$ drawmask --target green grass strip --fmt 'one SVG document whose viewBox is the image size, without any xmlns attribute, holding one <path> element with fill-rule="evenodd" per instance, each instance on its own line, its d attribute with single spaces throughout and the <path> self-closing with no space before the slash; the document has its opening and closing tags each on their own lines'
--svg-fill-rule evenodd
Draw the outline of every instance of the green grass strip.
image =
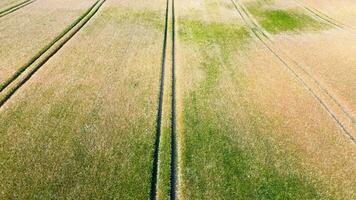
<svg viewBox="0 0 356 200">
<path fill-rule="evenodd" d="M 100 0 L 97 0 L 90 8 L 77 19 L 71 24 L 67 27 L 57 36 L 48 44 L 37 53 L 24 65 L 17 70 L 12 76 L 2 83 L 0 83 L 0 92 L 1 92 L 15 80 L 30 66 L 37 60 L 45 53 L 56 43 L 62 38 L 71 30 L 83 19 L 87 16 L 92 9 L 98 4 Z"/>
</svg>

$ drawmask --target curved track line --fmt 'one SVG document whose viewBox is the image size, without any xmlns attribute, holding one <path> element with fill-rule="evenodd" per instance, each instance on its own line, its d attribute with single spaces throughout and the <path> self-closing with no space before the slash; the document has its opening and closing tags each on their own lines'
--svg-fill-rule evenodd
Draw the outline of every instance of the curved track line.
<svg viewBox="0 0 356 200">
<path fill-rule="evenodd" d="M 20 3 L 16 5 L 12 6 L 11 7 L 6 9 L 2 11 L 0 11 L 0 18 L 12 13 L 13 12 L 14 12 L 19 9 L 24 7 L 36 1 L 37 0 L 27 0 L 25 1 Z"/>
<path fill-rule="evenodd" d="M 336 122 L 341 128 L 344 132 L 347 137 L 355 144 L 356 144 L 356 140 L 339 119 L 336 115 L 313 90 L 304 80 L 304 79 L 300 77 L 296 71 L 292 69 L 292 67 L 275 51 L 260 37 L 259 37 L 257 33 L 255 32 L 254 34 L 263 44 L 270 52 L 274 54 L 281 63 L 283 63 L 284 66 L 288 68 L 288 69 L 303 85 L 310 93 L 322 106 L 327 112 Z"/>
<path fill-rule="evenodd" d="M 355 29 L 354 28 L 339 21 L 331 17 L 315 8 L 309 6 L 299 0 L 294 0 L 298 6 L 299 6 L 307 11 L 316 17 L 330 24 L 331 25 L 343 30 L 350 31 L 351 31 L 354 33 Z M 347 28 L 351 30 L 349 30 L 345 29 Z"/>
<path fill-rule="evenodd" d="M 354 117 L 352 115 L 347 107 L 343 105 L 331 94 L 326 87 L 324 87 L 322 83 L 315 78 L 311 73 L 307 71 L 305 66 L 302 65 L 293 59 L 289 56 L 282 50 L 272 44 L 275 47 L 273 48 L 277 48 L 280 52 L 283 52 L 288 59 L 295 65 L 300 69 L 301 69 L 303 73 L 304 73 L 310 78 L 313 83 L 317 85 L 317 87 L 321 89 L 340 109 L 346 116 L 348 119 L 352 124 L 352 126 L 355 126 L 356 125 L 356 121 Z M 253 24 L 257 27 L 257 29 L 262 33 L 264 32 L 262 27 L 256 23 Z M 253 16 L 245 9 L 245 13 L 246 12 L 248 17 L 252 20 L 254 20 Z M 268 38 L 271 43 L 275 43 L 274 42 L 272 39 Z M 243 7 L 244 7 L 241 3 L 239 4 Z M 265 34 L 262 35 L 266 36 Z M 298 0 L 294 0 L 296 1 Z"/>
<path fill-rule="evenodd" d="M 156 135 L 154 147 L 153 162 L 153 164 L 151 178 L 150 199 L 152 200 L 156 200 L 157 196 L 158 171 L 159 169 L 159 157 L 160 147 L 162 127 L 162 119 L 164 91 L 165 72 L 166 58 L 167 53 L 168 27 L 169 3 L 169 0 L 166 0 L 165 20 L 164 33 L 162 52 L 161 69 L 160 79 L 159 94 L 158 107 L 156 123 Z"/>
<path fill-rule="evenodd" d="M 272 44 L 269 44 L 264 40 L 267 39 L 260 29 L 262 29 L 259 25 L 252 22 L 251 16 L 245 12 L 249 12 L 241 8 L 242 6 L 240 2 L 233 0 L 231 0 L 235 8 L 245 22 L 251 30 L 253 34 L 272 54 L 276 56 L 279 61 L 296 77 L 311 94 L 327 112 L 336 122 L 340 127 L 348 138 L 350 139 L 353 144 L 356 144 L 356 141 L 350 130 L 344 125 L 340 119 L 316 92 L 304 79 L 300 74 L 293 69 L 277 52 L 274 48 L 281 50 L 273 46 L 273 41 L 269 40 Z M 324 88 L 312 77 L 310 77 L 323 91 L 327 96 L 337 103 L 338 107 L 341 108 L 344 113 L 346 112 L 338 101 Z M 298 63 L 291 58 L 287 57 L 289 59 L 300 69 L 304 71 L 305 69 L 301 67 Z M 350 114 L 347 114 L 347 117 L 352 123 L 353 119 Z M 308 72 L 307 75 L 310 76 Z"/>
<path fill-rule="evenodd" d="M 347 117 L 352 124 L 355 125 L 356 123 L 356 119 L 350 113 L 349 109 L 347 108 L 343 105 L 328 91 L 326 87 L 324 87 L 322 83 L 315 78 L 312 74 L 307 71 L 305 66 L 303 66 L 299 63 L 287 55 L 286 55 L 293 63 L 303 71 L 307 76 L 311 78 L 311 82 L 312 81 L 329 97 L 341 110 Z M 258 27 L 259 30 L 264 29 L 257 24 L 257 23 L 253 23 Z M 252 20 L 254 19 L 253 16 L 246 11 L 249 14 L 247 14 L 250 18 Z M 301 1 L 298 0 L 293 0 L 297 3 Z M 272 39 L 268 39 L 272 42 L 274 41 Z M 281 50 L 279 49 L 279 51 L 283 51 Z M 242 7 L 244 6 L 242 5 L 241 5 Z M 341 28 L 343 27 L 338 27 Z"/>
<path fill-rule="evenodd" d="M 290 58 L 292 62 L 300 68 L 304 73 L 310 77 L 311 77 L 312 81 L 328 96 L 341 110 L 347 117 L 354 126 L 356 124 L 356 120 L 355 119 L 349 111 L 347 110 L 350 110 L 343 105 L 329 92 L 327 88 L 323 86 L 323 84 L 318 81 L 314 76 L 305 69 L 305 67 L 300 64 L 296 61 Z"/>
<path fill-rule="evenodd" d="M 0 93 L 1 97 L 0 98 L 0 107 L 1 107 L 15 94 L 17 90 L 21 88 L 41 67 L 61 49 L 69 40 L 73 38 L 76 33 L 80 31 L 84 26 L 97 12 L 106 0 L 98 0 L 88 11 L 84 16 L 82 16 L 77 24 L 69 30 L 66 35 L 58 40 L 62 40 L 55 44 L 55 46 L 51 46 L 47 52 L 46 50 L 46 55 L 43 54 L 39 57 L 43 56 L 42 60 L 38 61 L 38 63 L 34 64 L 33 68 L 29 70 L 27 74 L 23 74 L 23 78 L 19 80 L 20 77 L 15 80 L 19 82 L 15 82 L 4 89 L 3 90 L 3 94 Z M 72 32 L 68 33 L 70 31 Z"/>
</svg>

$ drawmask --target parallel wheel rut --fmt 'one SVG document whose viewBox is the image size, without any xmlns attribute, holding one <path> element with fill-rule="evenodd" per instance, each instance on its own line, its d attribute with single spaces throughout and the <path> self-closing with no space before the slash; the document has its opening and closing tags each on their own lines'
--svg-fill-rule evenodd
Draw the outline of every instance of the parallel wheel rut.
<svg viewBox="0 0 356 200">
<path fill-rule="evenodd" d="M 71 39 L 81 30 L 98 11 L 105 2 L 107 0 L 99 0 L 91 7 L 81 16 L 72 24 L 68 27 L 48 45 L 33 57 L 27 64 L 22 67 L 17 71 L 7 80 L 1 85 L 0 90 L 0 107 L 2 107 L 29 79 L 51 58 Z"/>
<path fill-rule="evenodd" d="M 24 1 L 11 7 L 4 10 L 0 11 L 0 18 L 12 13 L 30 4 L 31 4 L 37 0 L 27 0 L 25 1 Z"/>
<path fill-rule="evenodd" d="M 161 148 L 162 132 L 163 106 L 167 100 L 164 98 L 165 94 L 165 87 L 164 83 L 166 78 L 166 71 L 168 44 L 168 37 L 169 29 L 168 31 L 169 20 L 171 20 L 171 28 L 170 32 L 171 36 L 171 43 L 172 47 L 171 52 L 171 80 L 170 78 L 171 83 L 170 94 L 171 94 L 170 103 L 170 134 L 171 132 L 170 139 L 170 180 L 169 184 L 170 186 L 170 190 L 169 197 L 173 200 L 177 199 L 177 144 L 176 121 L 176 80 L 175 39 L 175 13 L 174 0 L 167 0 L 166 5 L 165 23 L 164 32 L 162 55 L 162 61 L 160 79 L 159 97 L 157 113 L 156 128 L 156 135 L 153 159 L 152 175 L 151 179 L 151 183 L 150 198 L 153 200 L 157 199 L 159 173 L 160 165 L 159 166 L 160 160 L 159 156 Z M 171 15 L 171 19 L 169 19 L 169 15 Z M 171 2 L 171 7 L 169 6 Z"/>
</svg>

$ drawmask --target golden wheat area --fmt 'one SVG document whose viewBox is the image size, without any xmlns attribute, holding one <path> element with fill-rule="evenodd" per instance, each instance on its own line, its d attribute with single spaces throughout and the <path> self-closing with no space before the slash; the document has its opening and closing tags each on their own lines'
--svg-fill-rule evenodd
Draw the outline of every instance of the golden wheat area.
<svg viewBox="0 0 356 200">
<path fill-rule="evenodd" d="M 310 200 L 351 200 L 356 199 L 356 0 L 74 0 L 0 0 L 0 199 L 67 199 L 198 200 Z"/>
</svg>

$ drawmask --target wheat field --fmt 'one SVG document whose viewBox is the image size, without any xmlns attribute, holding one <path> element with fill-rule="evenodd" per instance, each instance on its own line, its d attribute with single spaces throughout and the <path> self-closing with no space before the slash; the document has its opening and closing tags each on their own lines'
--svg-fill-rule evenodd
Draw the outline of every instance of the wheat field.
<svg viewBox="0 0 356 200">
<path fill-rule="evenodd" d="M 0 29 L 0 199 L 227 199 L 356 199 L 356 21 L 356 2 L 352 0 L 150 0 L 38 0 L 32 1 L 0 0 Z"/>
</svg>

